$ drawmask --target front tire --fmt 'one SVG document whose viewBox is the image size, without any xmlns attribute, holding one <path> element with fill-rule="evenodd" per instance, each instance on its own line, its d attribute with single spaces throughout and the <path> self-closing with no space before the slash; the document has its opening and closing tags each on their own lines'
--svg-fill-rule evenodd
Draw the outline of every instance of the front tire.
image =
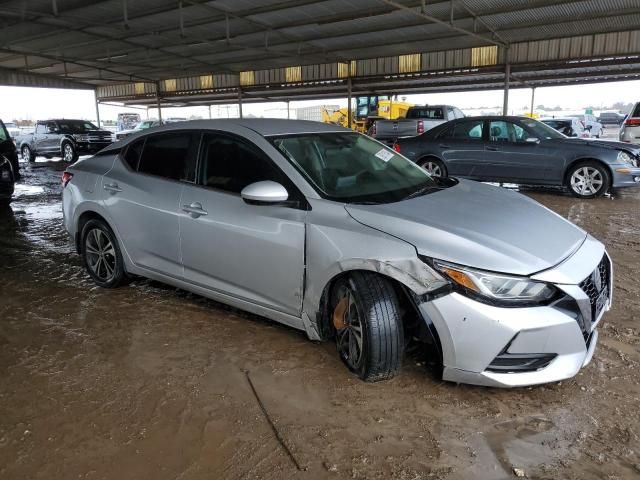
<svg viewBox="0 0 640 480">
<path fill-rule="evenodd" d="M 404 345 L 404 337 L 398 298 L 390 282 L 379 275 L 368 272 L 355 272 L 338 280 L 332 289 L 331 308 L 333 323 L 336 330 L 336 344 L 340 358 L 351 371 L 364 381 L 373 382 L 391 378 L 397 374 L 401 367 Z"/>
<path fill-rule="evenodd" d="M 35 156 L 29 146 L 25 145 L 21 148 L 21 153 L 23 160 L 30 163 L 35 162 Z"/>
<path fill-rule="evenodd" d="M 78 157 L 75 147 L 71 143 L 67 141 L 67 142 L 63 143 L 61 148 L 62 150 L 62 157 L 65 162 L 70 163 L 77 161 Z"/>
<path fill-rule="evenodd" d="M 611 185 L 611 178 L 608 169 L 603 165 L 596 161 L 583 161 L 572 165 L 567 173 L 566 180 L 566 185 L 574 196 L 581 198 L 594 198 L 604 195 L 609 189 Z"/>
<path fill-rule="evenodd" d="M 426 157 L 420 160 L 416 163 L 424 169 L 433 177 L 447 177 L 447 171 L 445 166 L 443 162 L 437 158 L 431 157 Z"/>
<path fill-rule="evenodd" d="M 81 252 L 83 263 L 88 273 L 96 284 L 104 288 L 114 288 L 119 286 L 126 282 L 128 278 L 124 267 L 124 263 L 119 245 L 115 236 L 109 226 L 102 220 L 94 219 L 88 221 L 83 227 L 81 236 L 82 242 L 82 247 Z"/>
</svg>

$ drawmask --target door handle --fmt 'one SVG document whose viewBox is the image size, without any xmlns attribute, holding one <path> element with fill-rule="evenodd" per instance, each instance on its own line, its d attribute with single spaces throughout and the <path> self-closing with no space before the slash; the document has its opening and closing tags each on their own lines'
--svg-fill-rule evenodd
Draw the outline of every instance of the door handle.
<svg viewBox="0 0 640 480">
<path fill-rule="evenodd" d="M 104 184 L 103 186 L 104 190 L 108 191 L 112 193 L 122 192 L 122 189 L 120 189 L 117 183 L 113 183 L 109 184 Z"/>
<path fill-rule="evenodd" d="M 198 202 L 194 202 L 190 204 L 185 204 L 182 209 L 184 212 L 189 213 L 192 218 L 197 218 L 204 215 L 206 215 L 209 213 L 201 207 L 203 206 Z"/>
<path fill-rule="evenodd" d="M 497 151 L 499 150 L 498 147 L 492 146 L 485 146 L 486 150 L 491 151 Z"/>
<path fill-rule="evenodd" d="M 439 147 L 443 149 L 447 149 L 452 148 L 448 145 L 444 144 L 440 144 Z"/>
</svg>

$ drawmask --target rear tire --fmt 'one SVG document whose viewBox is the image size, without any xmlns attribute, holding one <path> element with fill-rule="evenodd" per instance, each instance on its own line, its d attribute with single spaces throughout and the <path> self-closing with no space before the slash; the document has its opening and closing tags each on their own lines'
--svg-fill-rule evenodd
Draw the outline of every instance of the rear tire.
<svg viewBox="0 0 640 480">
<path fill-rule="evenodd" d="M 604 195 L 609 189 L 611 185 L 611 177 L 607 168 L 599 162 L 591 160 L 578 162 L 570 167 L 566 175 L 565 184 L 573 195 L 579 198 L 594 198 Z"/>
<path fill-rule="evenodd" d="M 128 279 L 125 269 L 121 251 L 116 238 L 110 227 L 104 221 L 97 219 L 92 219 L 85 224 L 82 230 L 81 239 L 81 254 L 83 263 L 89 275 L 97 285 L 106 288 L 115 288 L 125 283 Z"/>
<path fill-rule="evenodd" d="M 330 310 L 336 332 L 336 343 L 340 358 L 351 371 L 364 381 L 373 382 L 391 378 L 397 374 L 401 367 L 404 345 L 404 336 L 398 299 L 391 283 L 380 275 L 368 272 L 355 272 L 338 280 L 332 290 Z"/>
<path fill-rule="evenodd" d="M 434 157 L 424 157 L 417 162 L 418 165 L 424 169 L 433 177 L 447 177 L 448 173 L 444 163 L 440 160 Z"/>
</svg>

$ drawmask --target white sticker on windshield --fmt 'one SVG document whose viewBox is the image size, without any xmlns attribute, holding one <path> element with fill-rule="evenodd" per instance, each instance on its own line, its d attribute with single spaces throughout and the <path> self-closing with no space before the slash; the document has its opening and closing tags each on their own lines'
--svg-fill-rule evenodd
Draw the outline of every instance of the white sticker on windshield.
<svg viewBox="0 0 640 480">
<path fill-rule="evenodd" d="M 382 149 L 376 153 L 375 156 L 379 158 L 385 162 L 387 162 L 392 159 L 394 155 L 389 151 L 385 149 Z"/>
</svg>

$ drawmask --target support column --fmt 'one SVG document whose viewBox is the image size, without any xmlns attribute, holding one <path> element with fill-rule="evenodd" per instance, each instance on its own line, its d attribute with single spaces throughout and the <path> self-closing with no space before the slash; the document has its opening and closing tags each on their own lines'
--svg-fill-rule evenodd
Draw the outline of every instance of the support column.
<svg viewBox="0 0 640 480">
<path fill-rule="evenodd" d="M 533 117 L 534 112 L 534 108 L 535 92 L 536 87 L 532 87 L 531 101 L 531 105 L 530 112 L 531 117 Z"/>
<path fill-rule="evenodd" d="M 238 96 L 239 114 L 239 118 L 242 119 L 243 117 L 243 111 L 242 106 L 243 108 L 242 101 L 242 91 L 239 87 L 238 92 Z"/>
<path fill-rule="evenodd" d="M 291 101 L 287 100 L 287 119 L 290 119 L 290 102 Z"/>
<path fill-rule="evenodd" d="M 162 124 L 162 114 L 161 110 L 160 93 L 160 88 L 159 83 L 156 83 L 156 99 L 158 114 L 158 119 Z"/>
<path fill-rule="evenodd" d="M 347 109 L 348 115 L 347 122 L 347 126 L 350 130 L 352 127 L 352 86 L 351 77 L 348 77 L 347 82 L 348 92 L 348 104 Z"/>
<path fill-rule="evenodd" d="M 211 105 L 209 105 L 208 108 L 208 118 L 211 119 L 212 117 Z"/>
<path fill-rule="evenodd" d="M 98 91 L 94 90 L 94 95 L 96 111 L 96 116 L 97 124 L 98 128 L 101 128 L 100 114 L 99 109 L 99 102 L 97 96 L 97 92 Z"/>
<path fill-rule="evenodd" d="M 509 93 L 510 79 L 511 67 L 508 62 L 505 67 L 505 77 L 504 88 L 503 111 L 503 115 L 508 115 L 509 99 Z"/>
</svg>

